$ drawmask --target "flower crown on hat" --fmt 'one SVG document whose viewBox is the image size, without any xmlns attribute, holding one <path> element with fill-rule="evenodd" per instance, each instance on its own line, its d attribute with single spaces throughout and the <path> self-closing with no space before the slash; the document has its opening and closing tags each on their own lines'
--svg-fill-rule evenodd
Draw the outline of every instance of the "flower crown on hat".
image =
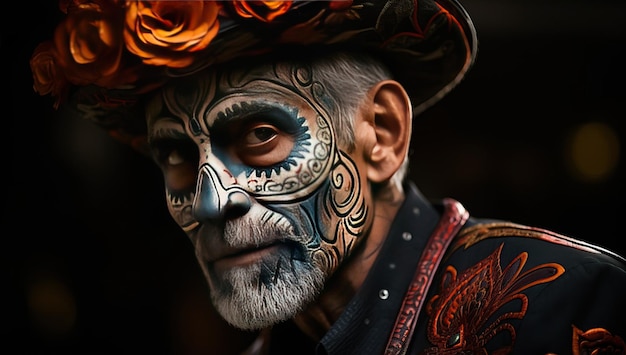
<svg viewBox="0 0 626 355">
<path fill-rule="evenodd" d="M 188 75 L 215 64 L 227 62 L 237 58 L 266 53 L 285 45 L 347 46 L 389 53 L 392 70 L 398 66 L 415 84 L 405 83 L 408 87 L 421 85 L 425 88 L 410 91 L 418 107 L 424 109 L 445 94 L 462 78 L 474 59 L 476 48 L 475 31 L 466 13 L 455 0 L 411 0 L 258 1 L 246 0 L 220 1 L 193 0 L 189 1 L 166 0 L 156 1 L 129 0 L 60 0 L 60 10 L 67 15 L 55 29 L 53 39 L 39 44 L 35 49 L 30 61 L 35 91 L 41 95 L 51 95 L 54 99 L 54 107 L 69 106 L 83 116 L 94 121 L 116 136 L 132 144 L 134 138 L 143 134 L 143 121 L 136 107 L 142 96 L 164 84 L 169 78 Z"/>
</svg>

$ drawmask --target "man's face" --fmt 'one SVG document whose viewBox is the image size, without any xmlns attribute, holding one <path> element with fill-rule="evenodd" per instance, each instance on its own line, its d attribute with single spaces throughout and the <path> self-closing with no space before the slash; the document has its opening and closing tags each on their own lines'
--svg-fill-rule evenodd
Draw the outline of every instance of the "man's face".
<svg viewBox="0 0 626 355">
<path fill-rule="evenodd" d="M 196 256 L 208 281 L 213 303 L 224 318 L 235 326 L 246 329 L 261 328 L 292 317 L 321 292 L 327 280 L 358 244 L 371 224 L 373 211 L 365 177 L 360 170 L 364 164 L 362 154 L 348 153 L 338 146 L 330 116 L 336 101 L 315 78 L 315 68 L 284 64 L 258 66 L 244 70 L 230 70 L 203 73 L 185 81 L 169 85 L 148 105 L 147 116 L 151 146 L 164 175 L 168 208 L 174 219 L 189 236 L 195 248 Z"/>
</svg>

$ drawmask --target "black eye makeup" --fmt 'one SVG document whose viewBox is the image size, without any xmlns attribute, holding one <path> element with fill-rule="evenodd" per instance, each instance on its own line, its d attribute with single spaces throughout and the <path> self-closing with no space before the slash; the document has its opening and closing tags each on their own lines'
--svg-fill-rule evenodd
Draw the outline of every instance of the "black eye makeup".
<svg viewBox="0 0 626 355">
<path fill-rule="evenodd" d="M 192 195 L 195 190 L 199 160 L 198 148 L 194 141 L 183 133 L 173 129 L 161 129 L 153 131 L 150 140 L 150 144 L 153 154 L 154 159 L 162 170 L 169 196 L 174 203 L 182 203 L 188 197 Z"/>
<path fill-rule="evenodd" d="M 186 159 L 188 160 L 198 156 L 196 144 L 185 134 L 175 129 L 168 128 L 164 129 L 155 129 L 151 134 L 149 142 L 153 158 L 161 166 L 176 165 L 177 160 L 180 163 L 179 159 Z M 178 155 L 178 159 L 170 156 L 174 151 Z"/>
<path fill-rule="evenodd" d="M 298 116 L 298 111 L 296 108 L 265 102 L 239 102 L 217 113 L 216 118 L 210 128 L 212 139 L 215 144 L 224 146 L 232 143 L 234 138 L 240 137 L 252 126 L 263 124 L 267 125 L 265 133 L 271 133 L 268 131 L 274 129 L 290 135 L 297 135 L 302 129 L 304 118 Z M 264 132 L 257 132 L 258 135 Z"/>
<path fill-rule="evenodd" d="M 310 135 L 306 119 L 300 116 L 297 109 L 285 106 L 263 102 L 240 102 L 219 113 L 210 130 L 212 143 L 216 151 L 223 151 L 243 165 L 246 176 L 269 177 L 273 174 L 280 174 L 282 170 L 288 171 L 297 164 L 296 160 L 303 157 L 308 151 Z"/>
<path fill-rule="evenodd" d="M 230 95 L 223 100 L 203 109 L 179 110 L 177 114 L 155 116 L 151 123 L 149 142 L 155 159 L 162 171 L 170 204 L 174 206 L 186 205 L 193 200 L 200 169 L 203 164 L 211 165 L 218 173 L 214 178 L 227 180 L 219 182 L 224 185 L 237 184 L 262 201 L 283 201 L 286 195 L 300 196 L 317 187 L 322 181 L 321 177 L 326 174 L 332 155 L 332 141 L 325 139 L 329 134 L 329 127 L 315 109 L 306 102 L 281 97 L 273 99 L 234 95 Z"/>
</svg>

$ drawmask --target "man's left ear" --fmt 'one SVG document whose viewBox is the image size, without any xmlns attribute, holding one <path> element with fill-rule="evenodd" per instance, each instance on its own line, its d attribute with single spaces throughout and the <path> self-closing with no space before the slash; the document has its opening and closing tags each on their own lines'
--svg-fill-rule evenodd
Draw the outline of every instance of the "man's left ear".
<svg viewBox="0 0 626 355">
<path fill-rule="evenodd" d="M 401 84 L 392 80 L 384 80 L 375 85 L 370 93 L 373 100 L 374 128 L 376 136 L 376 141 L 369 154 L 369 159 L 368 179 L 373 182 L 380 183 L 388 180 L 400 168 L 408 153 L 410 142 L 412 123 L 412 106 L 407 93 Z"/>
</svg>

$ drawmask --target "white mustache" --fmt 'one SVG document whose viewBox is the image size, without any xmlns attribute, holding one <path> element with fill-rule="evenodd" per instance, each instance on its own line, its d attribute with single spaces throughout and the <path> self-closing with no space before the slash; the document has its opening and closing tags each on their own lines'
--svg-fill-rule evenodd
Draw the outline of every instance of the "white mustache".
<svg viewBox="0 0 626 355">
<path fill-rule="evenodd" d="M 270 210 L 253 207 L 244 217 L 233 220 L 228 220 L 224 226 L 223 237 L 226 244 L 235 248 L 243 248 L 252 246 L 256 247 L 273 243 L 278 240 L 285 240 L 287 239 L 299 242 L 304 242 L 305 237 L 300 237 L 296 235 L 295 229 L 290 220 L 278 213 Z"/>
</svg>

